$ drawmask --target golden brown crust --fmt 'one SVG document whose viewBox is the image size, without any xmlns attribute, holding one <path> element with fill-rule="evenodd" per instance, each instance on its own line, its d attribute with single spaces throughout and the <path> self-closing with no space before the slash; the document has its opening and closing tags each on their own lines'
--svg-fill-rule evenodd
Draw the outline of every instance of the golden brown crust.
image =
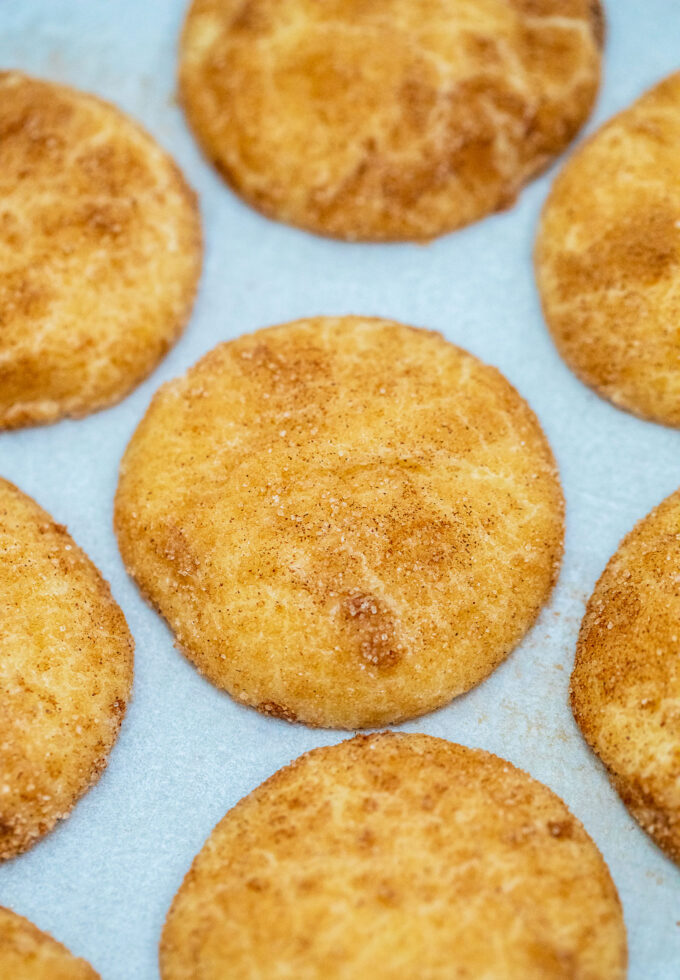
<svg viewBox="0 0 680 980">
<path fill-rule="evenodd" d="M 0 975 L 7 980 L 100 980 L 99 974 L 84 960 L 73 956 L 68 949 L 24 918 L 5 908 L 0 907 Z"/>
<path fill-rule="evenodd" d="M 499 373 L 430 332 L 383 320 L 347 317 L 311 319 L 263 330 L 215 348 L 181 379 L 161 387 L 126 451 L 116 499 L 115 522 L 121 553 L 132 576 L 173 627 L 179 645 L 212 682 L 265 713 L 314 725 L 352 728 L 380 725 L 433 710 L 481 681 L 503 660 L 533 622 L 556 580 L 562 550 L 563 500 L 553 457 L 532 411 Z"/>
<path fill-rule="evenodd" d="M 352 240 L 428 240 L 512 204 L 522 186 L 568 144 L 589 114 L 599 85 L 603 20 L 601 4 L 587 0 L 324 0 L 193 0 L 182 34 L 179 77 L 181 97 L 190 123 L 205 152 L 236 191 L 265 214 L 318 233 Z"/>
<path fill-rule="evenodd" d="M 382 733 L 311 751 L 277 773 L 239 803 L 218 824 L 195 859 L 169 911 L 159 948 L 162 980 L 217 980 L 221 978 L 327 978 L 374 977 L 378 980 L 501 977 L 505 980 L 624 980 L 626 965 L 625 930 L 618 896 L 602 857 L 578 820 L 551 791 L 499 757 L 427 736 Z"/>
<path fill-rule="evenodd" d="M 680 490 L 666 500 L 631 531 L 608 564 L 591 597 L 581 629 L 571 685 L 571 708 L 586 740 L 608 768 L 611 780 L 634 817 L 668 855 L 680 865 Z"/>
<path fill-rule="evenodd" d="M 599 130 L 571 159 L 555 182 L 543 214 L 536 249 L 537 278 L 547 323 L 563 359 L 583 381 L 617 406 L 649 420 L 680 428 L 680 174 L 677 164 L 677 148 L 680 142 L 680 72 L 663 81 Z"/>
<path fill-rule="evenodd" d="M 148 375 L 183 330 L 192 305 L 200 269 L 202 246 L 197 202 L 173 161 L 140 127 L 114 107 L 93 96 L 12 71 L 0 73 L 0 430 L 53 421 L 66 416 L 79 417 L 118 401 Z"/>
<path fill-rule="evenodd" d="M 0 716 L 0 861 L 25 851 L 69 813 L 79 797 L 101 776 L 127 706 L 132 680 L 133 643 L 124 618 L 101 575 L 63 527 L 13 485 L 0 479 Z"/>
</svg>

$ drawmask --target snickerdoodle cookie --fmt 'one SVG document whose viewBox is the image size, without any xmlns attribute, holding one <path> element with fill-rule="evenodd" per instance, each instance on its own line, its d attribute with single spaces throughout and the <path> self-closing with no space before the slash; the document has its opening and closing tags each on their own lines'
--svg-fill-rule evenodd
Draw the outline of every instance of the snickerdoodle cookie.
<svg viewBox="0 0 680 980">
<path fill-rule="evenodd" d="M 180 52 L 180 91 L 188 119 L 205 152 L 236 191 L 265 214 L 315 232 L 351 240 L 427 240 L 511 205 L 523 185 L 568 144 L 589 114 L 599 85 L 604 20 L 598 0 L 193 0 L 185 23 Z"/>
<path fill-rule="evenodd" d="M 50 422 L 66 416 L 82 416 L 120 400 L 151 371 L 181 333 L 192 305 L 201 263 L 201 237 L 196 201 L 172 159 L 133 121 L 111 105 L 91 95 L 13 71 L 0 73 L 0 429 Z"/>
<path fill-rule="evenodd" d="M 61 944 L 27 920 L 8 909 L 0 907 L 0 975 L 7 980 L 100 980 L 99 976 L 85 960 L 75 957 Z"/>
<path fill-rule="evenodd" d="M 680 72 L 656 86 L 630 107 L 608 123 L 573 156 L 555 182 L 544 211 L 536 249 L 537 278 L 547 322 L 560 353 L 572 370 L 589 386 L 621 408 L 649 420 L 680 428 L 680 169 L 677 162 L 680 143 Z"/>
<path fill-rule="evenodd" d="M 611 559 L 589 601 L 580 634 L 571 685 L 571 707 L 587 741 L 603 761 L 613 783 L 636 820 L 674 860 L 680 864 L 680 490 L 635 526 Z"/>
<path fill-rule="evenodd" d="M 160 954 L 162 980 L 244 980 L 251 977 L 307 980 L 352 978 L 445 980 L 482 977 L 509 980 L 625 980 L 626 938 L 620 902 L 604 861 L 581 824 L 554 793 L 500 757 L 427 736 L 383 733 L 312 751 L 281 770 L 236 805 L 216 827 L 195 859 L 173 902 L 162 935 Z"/>
<path fill-rule="evenodd" d="M 77 800 L 97 779 L 105 767 L 124 715 L 132 681 L 132 641 L 124 618 L 101 575 L 63 527 L 13 485 L 0 479 L 0 724 L 0 861 L 25 851 L 70 812 Z"/>
<path fill-rule="evenodd" d="M 213 683 L 261 711 L 314 725 L 353 728 L 389 723 L 433 710 L 482 681 L 509 653 L 536 618 L 556 579 L 562 551 L 563 500 L 552 454 L 534 414 L 502 375 L 434 333 L 379 319 L 328 316 L 258 331 L 215 348 L 182 378 L 161 387 L 124 454 L 114 519 L 123 559 L 145 595 L 167 619 L 182 650 Z"/>
</svg>

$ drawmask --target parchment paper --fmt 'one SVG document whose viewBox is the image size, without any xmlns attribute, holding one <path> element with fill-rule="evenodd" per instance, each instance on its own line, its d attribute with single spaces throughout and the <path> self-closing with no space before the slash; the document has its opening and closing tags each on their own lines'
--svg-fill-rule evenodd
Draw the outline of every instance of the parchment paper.
<svg viewBox="0 0 680 980">
<path fill-rule="evenodd" d="M 185 5 L 181 0 L 0 0 L 0 67 L 16 67 L 101 94 L 137 117 L 176 158 L 201 197 L 206 243 L 205 269 L 195 313 L 182 340 L 144 385 L 117 407 L 84 420 L 0 436 L 0 471 L 65 523 L 111 583 L 137 642 L 134 699 L 104 777 L 57 830 L 27 854 L 0 867 L 0 903 L 13 907 L 92 962 L 105 980 L 145 980 L 157 977 L 157 944 L 166 910 L 195 853 L 225 811 L 272 772 L 309 748 L 347 737 L 262 717 L 214 689 L 174 649 L 168 628 L 141 600 L 120 561 L 111 525 L 118 461 L 158 384 L 181 373 L 217 342 L 266 325 L 310 314 L 373 313 L 436 329 L 503 371 L 536 410 L 558 458 L 568 505 L 567 549 L 562 574 L 552 601 L 522 645 L 484 684 L 443 710 L 402 726 L 495 751 L 552 787 L 581 819 L 603 852 L 622 897 L 629 935 L 631 980 L 669 980 L 680 976 L 680 874 L 630 818 L 574 725 L 566 700 L 577 629 L 591 588 L 624 532 L 680 484 L 680 433 L 633 419 L 593 395 L 573 377 L 554 351 L 541 317 L 532 274 L 531 253 L 538 213 L 556 169 L 529 187 L 513 210 L 426 246 L 365 246 L 331 242 L 267 221 L 238 201 L 200 156 L 174 100 L 176 43 Z M 610 0 L 605 82 L 590 130 L 680 64 L 680 3 L 674 0 Z"/>
</svg>

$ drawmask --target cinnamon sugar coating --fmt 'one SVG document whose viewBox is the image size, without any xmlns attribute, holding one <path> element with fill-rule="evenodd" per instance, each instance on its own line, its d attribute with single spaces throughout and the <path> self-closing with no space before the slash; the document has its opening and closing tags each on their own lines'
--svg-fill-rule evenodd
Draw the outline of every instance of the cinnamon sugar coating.
<svg viewBox="0 0 680 980">
<path fill-rule="evenodd" d="M 680 428 L 680 170 L 677 163 L 680 140 L 680 72 L 668 77 L 604 126 L 572 157 L 556 180 L 544 210 L 536 248 L 537 278 L 547 323 L 562 357 L 580 379 L 619 407 L 649 420 Z"/>
<path fill-rule="evenodd" d="M 562 552 L 563 500 L 553 457 L 534 414 L 501 374 L 433 333 L 378 319 L 321 317 L 262 330 L 215 348 L 183 377 L 160 388 L 125 453 L 116 500 L 115 523 L 123 559 L 142 591 L 168 621 L 182 650 L 215 685 L 265 713 L 314 725 L 351 728 L 385 724 L 433 710 L 480 682 L 506 657 L 533 622 L 556 580 Z"/>
<path fill-rule="evenodd" d="M 251 977 L 344 980 L 352 978 L 447 980 L 484 977 L 508 980 L 625 980 L 626 936 L 619 899 L 603 859 L 578 820 L 550 790 L 499 757 L 428 736 L 381 733 L 314 750 L 279 771 L 240 802 L 218 824 L 195 859 L 172 904 L 162 935 L 160 954 L 162 980 L 244 980 Z"/>
<path fill-rule="evenodd" d="M 635 526 L 609 562 L 590 599 L 581 629 L 571 684 L 571 707 L 585 738 L 606 766 L 612 782 L 638 823 L 675 862 L 680 864 L 680 494 L 678 490 Z"/>
<path fill-rule="evenodd" d="M 64 946 L 42 931 L 26 919 L 5 908 L 0 907 L 0 975 L 7 980 L 100 980 L 99 975 L 82 959 L 74 957 Z"/>
<path fill-rule="evenodd" d="M 182 35 L 179 73 L 181 97 L 190 123 L 208 158 L 241 196 L 269 216 L 318 233 L 351 240 L 428 240 L 511 205 L 522 187 L 568 144 L 589 114 L 598 88 L 603 38 L 603 15 L 599 0 L 193 0 Z"/>
<path fill-rule="evenodd" d="M 0 430 L 52 422 L 66 416 L 79 417 L 117 402 L 150 373 L 180 334 L 188 318 L 200 271 L 202 244 L 196 199 L 172 159 L 135 123 L 115 107 L 91 95 L 13 71 L 0 73 Z"/>
<path fill-rule="evenodd" d="M 0 716 L 0 861 L 24 852 L 69 814 L 76 802 L 102 774 L 124 716 L 132 682 L 133 642 L 123 615 L 101 575 L 63 527 L 13 485 L 0 478 Z"/>
</svg>

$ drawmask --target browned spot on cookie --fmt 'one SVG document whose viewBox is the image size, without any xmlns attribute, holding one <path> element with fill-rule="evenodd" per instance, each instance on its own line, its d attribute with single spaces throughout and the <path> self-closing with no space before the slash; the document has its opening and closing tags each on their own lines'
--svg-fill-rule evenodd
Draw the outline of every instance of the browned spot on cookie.
<svg viewBox="0 0 680 980">
<path fill-rule="evenodd" d="M 469 55 L 477 57 L 488 65 L 495 64 L 501 65 L 502 61 L 497 41 L 487 35 L 475 32 L 470 33 L 463 35 L 463 44 L 465 49 Z"/>
<path fill-rule="evenodd" d="M 320 349 L 314 349 L 311 345 L 302 350 L 283 344 L 269 344 L 262 342 L 247 347 L 240 350 L 237 356 L 237 362 L 243 374 L 259 374 L 261 382 L 278 398 L 290 397 L 296 400 L 307 386 L 322 385 L 329 380 L 331 373 L 329 360 Z"/>
<path fill-rule="evenodd" d="M 8 323 L 16 317 L 27 318 L 36 318 L 45 315 L 49 309 L 50 302 L 53 297 L 52 292 L 39 274 L 38 270 L 25 267 L 20 267 L 13 270 L 4 270 L 0 272 L 0 324 Z"/>
<path fill-rule="evenodd" d="M 68 530 L 66 525 L 59 524 L 52 522 L 45 522 L 38 525 L 37 529 L 39 534 L 55 533 L 61 535 L 68 535 Z"/>
<path fill-rule="evenodd" d="M 430 580 L 438 580 L 445 569 L 454 566 L 463 572 L 471 566 L 471 559 L 476 543 L 476 534 L 469 526 L 464 506 L 460 507 L 461 513 L 458 521 L 440 517 L 417 490 L 407 484 L 402 489 L 401 507 L 395 513 L 389 525 L 389 543 L 390 553 L 406 566 L 418 570 L 418 574 Z M 493 514 L 483 518 L 484 531 L 493 535 L 496 519 Z M 402 510 L 412 515 L 409 521 L 402 520 Z"/>
<path fill-rule="evenodd" d="M 345 622 L 349 626 L 359 650 L 361 658 L 369 664 L 382 668 L 394 667 L 402 657 L 404 650 L 398 636 L 394 617 L 384 603 L 372 594 L 356 593 L 343 600 L 342 609 Z"/>
<path fill-rule="evenodd" d="M 111 713 L 115 723 L 120 724 L 121 721 L 125 713 L 126 708 L 125 703 L 118 699 L 112 702 L 110 706 Z"/>
<path fill-rule="evenodd" d="M 81 152 L 76 159 L 80 179 L 86 181 L 88 185 L 95 188 L 104 197 L 129 199 L 127 191 L 132 180 L 141 182 L 153 180 L 153 174 L 145 163 L 131 148 L 124 145 L 114 146 L 105 143 L 89 147 Z"/>
<path fill-rule="evenodd" d="M 680 259 L 680 237 L 673 210 L 660 204 L 658 206 L 650 205 L 643 209 L 635 209 L 604 235 L 592 248 L 586 260 L 590 265 L 596 285 L 601 288 L 628 287 L 636 284 L 650 286 L 673 273 Z"/>
<path fill-rule="evenodd" d="M 582 60 L 582 47 L 578 35 L 568 33 L 556 26 L 552 27 L 539 23 L 525 26 L 523 33 L 523 56 L 532 70 L 544 73 L 547 78 L 553 78 L 556 82 L 565 71 L 576 73 Z"/>
<path fill-rule="evenodd" d="M 267 24 L 266 18 L 262 17 L 261 12 L 257 9 L 257 4 L 249 0 L 242 0 L 241 5 L 231 22 L 232 29 L 239 32 L 249 33 L 260 29 Z"/>
<path fill-rule="evenodd" d="M 259 711 L 270 716 L 289 721 L 294 722 L 298 720 L 296 715 L 292 710 L 288 709 L 277 703 L 272 701 L 261 702 L 256 706 Z"/>
<path fill-rule="evenodd" d="M 102 201 L 97 203 L 87 202 L 66 212 L 57 210 L 51 215 L 45 216 L 43 228 L 45 234 L 54 240 L 56 248 L 68 255 L 77 248 L 84 246 L 88 240 L 91 244 L 99 242 L 103 247 L 120 246 L 125 238 L 127 242 L 134 216 L 133 204 L 125 201 Z M 115 253 L 111 253 L 111 261 L 115 262 Z"/>
<path fill-rule="evenodd" d="M 578 977 L 581 971 L 578 965 L 578 958 L 569 950 L 539 942 L 530 946 L 530 955 L 532 963 L 539 976 L 545 976 L 570 978 Z"/>
<path fill-rule="evenodd" d="M 600 48 L 604 47 L 606 36 L 606 23 L 604 11 L 601 0 L 590 0 L 590 14 L 593 27 L 593 33 L 597 43 Z"/>
<path fill-rule="evenodd" d="M 623 801 L 639 824 L 676 863 L 680 864 L 680 814 L 669 805 L 662 792 L 655 788 L 651 779 L 647 780 L 641 775 L 621 776 L 610 770 L 610 776 Z"/>
<path fill-rule="evenodd" d="M 162 548 L 165 558 L 173 564 L 178 574 L 184 577 L 192 576 L 198 571 L 200 564 L 197 558 L 192 552 L 183 531 L 174 524 L 165 523 Z"/>
<path fill-rule="evenodd" d="M 404 123 L 417 132 L 423 132 L 426 128 L 432 112 L 436 105 L 438 96 L 436 88 L 431 84 L 416 77 L 405 79 L 401 86 L 399 95 Z"/>
<path fill-rule="evenodd" d="M 267 890 L 269 886 L 269 883 L 261 878 L 254 877 L 247 880 L 245 883 L 246 888 L 252 891 L 259 892 L 263 892 Z"/>
<path fill-rule="evenodd" d="M 640 287 L 649 287 L 672 275 L 680 262 L 680 234 L 672 211 L 659 206 L 636 211 L 625 216 L 582 254 L 563 250 L 556 258 L 554 265 L 559 300 L 563 303 L 571 301 L 581 293 L 605 290 L 622 290 L 628 294 Z M 604 361 L 600 369 L 607 370 Z"/>
<path fill-rule="evenodd" d="M 583 17 L 584 13 L 588 11 L 592 0 L 510 0 L 511 5 L 523 13 L 533 17 L 553 17 L 557 16 L 572 17 Z"/>
<path fill-rule="evenodd" d="M 18 169 L 17 176 L 23 181 L 35 172 L 43 171 L 58 162 L 63 163 L 65 142 L 59 131 L 66 129 L 71 123 L 74 113 L 71 107 L 55 99 L 22 106 L 20 99 L 14 111 L 10 97 L 7 103 L 7 110 L 0 119 L 0 159 L 4 165 Z M 10 77 L 10 73 L 0 72 L 0 84 Z"/>
<path fill-rule="evenodd" d="M 620 639 L 625 643 L 625 637 L 637 629 L 636 624 L 642 616 L 643 608 L 640 596 L 633 583 L 627 582 L 610 589 L 605 597 L 595 603 L 591 600 L 590 612 L 593 628 L 582 632 L 580 640 L 584 656 L 592 660 L 593 664 L 591 671 L 592 682 L 596 684 L 600 697 L 609 698 L 614 694 L 621 681 L 617 671 L 611 671 L 612 664 L 606 655 L 607 645 Z M 620 669 L 626 669 L 626 665 L 622 663 Z M 632 668 L 639 673 L 640 667 Z M 644 621 L 641 628 L 644 632 Z"/>
<path fill-rule="evenodd" d="M 401 896 L 392 884 L 387 881 L 379 882 L 376 888 L 376 899 L 380 904 L 389 908 L 393 908 L 401 904 Z"/>
<path fill-rule="evenodd" d="M 547 827 L 551 836 L 561 839 L 571 839 L 573 836 L 574 828 L 574 824 L 572 820 L 565 819 L 560 821 L 549 821 Z"/>
<path fill-rule="evenodd" d="M 15 828 L 13 824 L 9 822 L 7 818 L 0 818 L 0 838 L 5 837 L 10 839 L 14 836 Z"/>
<path fill-rule="evenodd" d="M 398 790 L 403 781 L 402 775 L 387 765 L 383 766 L 376 765 L 370 766 L 367 772 L 367 777 L 371 785 L 381 793 L 391 794 Z"/>
</svg>

